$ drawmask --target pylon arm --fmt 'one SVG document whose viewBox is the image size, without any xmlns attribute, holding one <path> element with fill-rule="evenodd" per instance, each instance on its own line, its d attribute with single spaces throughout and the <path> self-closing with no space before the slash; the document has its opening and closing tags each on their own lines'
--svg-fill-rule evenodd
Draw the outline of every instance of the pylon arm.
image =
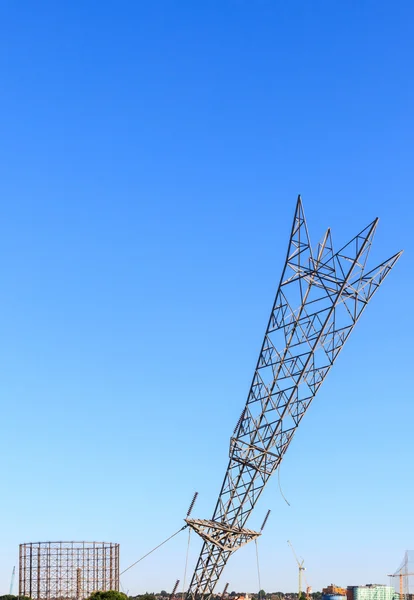
<svg viewBox="0 0 414 600">
<path fill-rule="evenodd" d="M 222 550 L 233 552 L 253 540 L 258 538 L 262 533 L 257 532 L 244 528 L 232 527 L 228 525 L 211 520 L 191 519 L 185 519 L 186 523 L 204 539 Z"/>
</svg>

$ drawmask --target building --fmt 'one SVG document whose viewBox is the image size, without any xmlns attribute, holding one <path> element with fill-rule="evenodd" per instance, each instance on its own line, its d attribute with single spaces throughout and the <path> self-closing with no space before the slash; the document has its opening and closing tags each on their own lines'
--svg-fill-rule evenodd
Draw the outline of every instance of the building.
<svg viewBox="0 0 414 600">
<path fill-rule="evenodd" d="M 347 600 L 395 600 L 398 596 L 395 591 L 393 587 L 380 584 L 368 584 L 363 586 L 348 586 L 347 591 Z"/>
<path fill-rule="evenodd" d="M 322 589 L 322 595 L 325 596 L 330 596 L 334 595 L 345 596 L 347 595 L 347 590 L 344 588 L 339 587 L 333 584 L 332 584 Z"/>
</svg>

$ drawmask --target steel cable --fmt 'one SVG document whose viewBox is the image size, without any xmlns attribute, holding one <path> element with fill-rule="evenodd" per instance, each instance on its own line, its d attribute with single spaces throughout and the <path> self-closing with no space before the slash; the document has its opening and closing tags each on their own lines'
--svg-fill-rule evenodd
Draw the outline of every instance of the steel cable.
<svg viewBox="0 0 414 600">
<path fill-rule="evenodd" d="M 260 594 L 261 586 L 260 570 L 259 563 L 259 559 L 258 548 L 257 539 L 255 539 L 256 553 L 257 570 L 259 587 L 259 592 Z M 259 599 L 260 600 L 260 596 Z"/>
<path fill-rule="evenodd" d="M 188 563 L 189 553 L 190 545 L 191 529 L 189 528 L 188 542 L 187 547 L 186 557 L 184 574 L 183 585 L 183 594 L 182 598 L 184 598 L 185 592 L 186 579 Z"/>
<path fill-rule="evenodd" d="M 137 564 L 152 553 L 170 540 L 177 535 L 182 531 L 188 527 L 188 525 L 185 525 L 176 532 L 161 543 L 155 547 L 124 570 L 119 574 L 122 575 L 127 571 Z"/>
</svg>

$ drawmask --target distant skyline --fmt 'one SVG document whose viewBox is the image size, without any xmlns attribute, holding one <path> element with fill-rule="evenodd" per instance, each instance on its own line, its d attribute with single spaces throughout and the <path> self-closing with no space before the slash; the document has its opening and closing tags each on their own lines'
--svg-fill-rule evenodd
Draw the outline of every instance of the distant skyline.
<svg viewBox="0 0 414 600">
<path fill-rule="evenodd" d="M 409 377 L 412 369 L 413 207 L 413 3 L 364 0 L 351 6 L 342 2 L 188 2 L 14 2 L 1 3 L 0 55 L 3 91 L 0 97 L 0 271 L 1 275 L 0 358 L 3 427 L 0 443 L 4 493 L 0 497 L 0 593 L 8 593 L 13 565 L 18 565 L 18 543 L 53 540 L 100 540 L 120 542 L 121 571 L 180 527 L 195 489 L 200 493 L 193 516 L 210 519 L 227 465 L 229 439 L 243 407 L 284 260 L 297 196 L 300 192 L 314 245 L 330 225 L 336 249 L 378 216 L 380 221 L 369 263 L 372 267 L 403 248 L 405 253 L 365 313 L 307 413 L 280 467 L 280 486 L 273 476 L 247 526 L 258 529 L 268 508 L 272 513 L 259 544 L 261 587 L 268 591 L 295 591 L 298 569 L 286 540 L 305 561 L 307 582 L 316 591 L 327 585 L 390 584 L 387 574 L 396 571 L 407 549 L 414 548 L 412 453 L 413 401 Z M 131 594 L 172 588 L 176 579 L 183 581 L 188 534 L 184 532 L 122 576 L 122 587 Z M 252 543 L 233 555 L 216 590 L 258 591 L 255 549 Z M 187 584 L 198 557 L 200 542 L 191 536 Z"/>
</svg>

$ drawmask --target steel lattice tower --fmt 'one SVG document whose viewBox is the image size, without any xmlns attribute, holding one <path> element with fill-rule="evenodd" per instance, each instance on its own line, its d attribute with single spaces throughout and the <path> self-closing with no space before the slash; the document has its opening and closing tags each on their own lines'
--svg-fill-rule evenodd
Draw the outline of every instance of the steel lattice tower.
<svg viewBox="0 0 414 600">
<path fill-rule="evenodd" d="M 211 520 L 186 519 L 186 523 L 200 535 L 204 542 L 187 594 L 187 599 L 209 598 L 231 554 L 246 543 L 258 537 L 260 533 L 245 528 L 246 522 L 271 475 L 277 470 L 301 420 L 366 306 L 400 256 L 400 252 L 367 273 L 365 267 L 378 221 L 375 220 L 338 251 L 334 251 L 329 228 L 314 252 L 311 246 L 300 195 L 297 204 L 285 263 L 246 403 L 230 441 L 229 462 L 217 503 Z"/>
</svg>

